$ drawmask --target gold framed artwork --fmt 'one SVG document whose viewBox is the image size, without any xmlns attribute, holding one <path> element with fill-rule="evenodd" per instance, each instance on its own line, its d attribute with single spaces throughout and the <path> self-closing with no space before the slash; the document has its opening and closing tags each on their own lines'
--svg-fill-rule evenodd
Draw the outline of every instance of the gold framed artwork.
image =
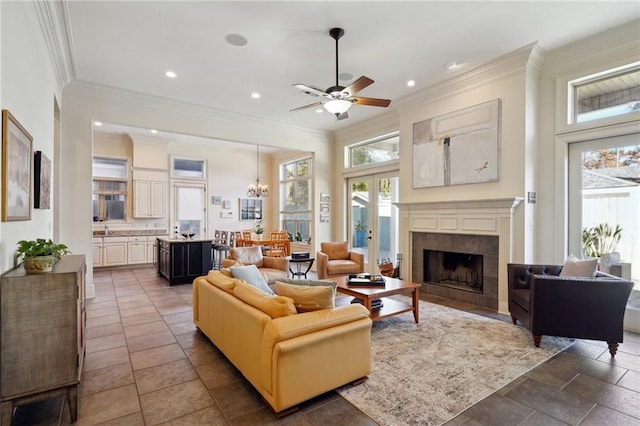
<svg viewBox="0 0 640 426">
<path fill-rule="evenodd" d="M 32 198 L 31 171 L 33 155 L 32 150 L 32 137 L 11 113 L 3 108 L 2 113 L 2 190 L 2 221 L 19 221 L 31 219 L 31 202 Z"/>
</svg>

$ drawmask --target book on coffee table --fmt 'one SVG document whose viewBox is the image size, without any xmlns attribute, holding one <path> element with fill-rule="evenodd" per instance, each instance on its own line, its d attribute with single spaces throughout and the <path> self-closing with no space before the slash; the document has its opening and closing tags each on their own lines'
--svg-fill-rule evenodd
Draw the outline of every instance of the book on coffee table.
<svg viewBox="0 0 640 426">
<path fill-rule="evenodd" d="M 371 274 L 361 273 L 359 274 L 349 274 L 347 282 L 348 285 L 376 286 L 385 286 L 385 280 L 383 276 L 376 274 Z"/>
</svg>

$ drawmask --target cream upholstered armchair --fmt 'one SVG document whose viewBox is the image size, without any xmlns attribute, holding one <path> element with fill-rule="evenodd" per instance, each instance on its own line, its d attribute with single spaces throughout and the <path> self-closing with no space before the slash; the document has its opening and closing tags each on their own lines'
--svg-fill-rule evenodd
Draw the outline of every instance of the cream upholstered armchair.
<svg viewBox="0 0 640 426">
<path fill-rule="evenodd" d="M 360 273 L 364 271 L 364 254 L 353 251 L 350 251 L 349 243 L 346 241 L 344 242 L 321 242 L 321 249 L 317 254 L 317 271 L 318 279 L 324 279 L 330 275 L 342 275 Z"/>
</svg>

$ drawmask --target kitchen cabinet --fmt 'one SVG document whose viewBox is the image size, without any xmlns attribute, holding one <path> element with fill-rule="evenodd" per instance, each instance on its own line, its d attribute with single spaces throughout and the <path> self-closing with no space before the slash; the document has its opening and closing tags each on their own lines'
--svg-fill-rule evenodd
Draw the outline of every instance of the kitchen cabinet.
<svg viewBox="0 0 640 426">
<path fill-rule="evenodd" d="M 65 395 L 69 403 L 72 423 L 77 420 L 77 387 L 80 382 L 85 350 L 85 281 L 86 267 L 84 255 L 65 255 L 55 264 L 52 273 L 36 274 L 26 274 L 22 265 L 2 275 L 0 287 L 1 291 L 0 326 L 2 382 L 2 424 L 10 425 L 14 407 L 42 399 L 48 399 L 57 395 Z"/>
<path fill-rule="evenodd" d="M 147 237 L 147 241 L 146 245 L 147 249 L 147 263 L 151 263 L 156 264 L 157 260 L 157 248 L 156 237 Z"/>
<path fill-rule="evenodd" d="M 158 258 L 157 271 L 158 275 L 167 279 L 171 285 L 189 283 L 199 276 L 205 275 L 211 270 L 212 266 L 211 248 L 212 240 L 208 239 L 187 240 L 181 239 L 171 239 L 162 237 L 157 239 L 158 248 L 157 246 Z"/>
<path fill-rule="evenodd" d="M 140 264 L 147 263 L 147 237 L 143 236 L 129 236 L 127 246 L 128 264 Z"/>
<path fill-rule="evenodd" d="M 96 267 L 103 266 L 104 262 L 103 255 L 103 238 L 92 238 L 93 252 L 93 266 Z"/>
<path fill-rule="evenodd" d="M 128 247 L 128 241 L 127 237 L 103 237 L 103 266 L 107 266 L 126 265 L 128 261 L 127 251 Z"/>
<path fill-rule="evenodd" d="M 163 181 L 145 180 L 133 180 L 134 203 L 133 208 L 133 216 L 136 218 L 160 218 L 165 217 L 167 184 Z"/>
</svg>

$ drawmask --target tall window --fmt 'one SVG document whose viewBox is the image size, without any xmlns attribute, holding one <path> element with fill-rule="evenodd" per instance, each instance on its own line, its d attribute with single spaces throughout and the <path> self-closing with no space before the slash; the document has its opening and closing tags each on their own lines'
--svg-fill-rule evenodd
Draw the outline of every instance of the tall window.
<svg viewBox="0 0 640 426">
<path fill-rule="evenodd" d="M 93 157 L 93 190 L 92 194 L 93 210 L 93 217 L 94 221 L 116 220 L 126 220 L 127 190 L 127 160 L 110 158 Z"/>
<path fill-rule="evenodd" d="M 388 135 L 378 138 L 346 147 L 347 167 L 355 167 L 385 162 L 399 159 L 399 134 Z"/>
<path fill-rule="evenodd" d="M 281 197 L 281 217 L 282 229 L 287 231 L 296 241 L 309 241 L 310 235 L 310 228 L 312 216 L 311 201 L 312 161 L 311 157 L 305 158 L 282 164 L 280 173 L 281 177 L 280 185 Z"/>
</svg>

